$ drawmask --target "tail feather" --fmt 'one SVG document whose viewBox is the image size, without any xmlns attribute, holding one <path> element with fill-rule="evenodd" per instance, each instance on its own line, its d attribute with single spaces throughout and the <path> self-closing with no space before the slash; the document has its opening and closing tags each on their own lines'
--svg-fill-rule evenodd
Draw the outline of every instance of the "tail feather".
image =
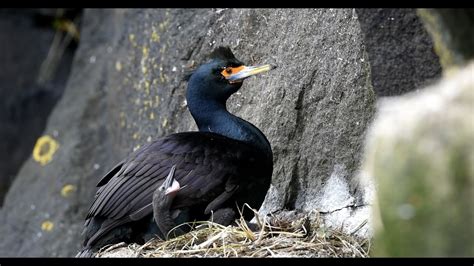
<svg viewBox="0 0 474 266">
<path fill-rule="evenodd" d="M 89 248 L 91 247 L 87 247 L 83 248 L 80 252 L 79 250 L 78 254 L 74 257 L 79 258 L 94 258 L 95 256 L 94 252 Z"/>
</svg>

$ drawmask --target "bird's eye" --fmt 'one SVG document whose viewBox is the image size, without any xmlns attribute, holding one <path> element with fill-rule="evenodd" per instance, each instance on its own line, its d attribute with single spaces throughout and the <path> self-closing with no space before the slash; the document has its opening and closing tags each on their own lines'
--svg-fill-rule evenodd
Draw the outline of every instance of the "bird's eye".
<svg viewBox="0 0 474 266">
<path fill-rule="evenodd" d="M 223 68 L 223 69 L 220 74 L 226 78 L 233 74 L 235 74 L 239 72 L 244 69 L 244 66 L 239 66 L 235 67 L 230 66 Z"/>
</svg>

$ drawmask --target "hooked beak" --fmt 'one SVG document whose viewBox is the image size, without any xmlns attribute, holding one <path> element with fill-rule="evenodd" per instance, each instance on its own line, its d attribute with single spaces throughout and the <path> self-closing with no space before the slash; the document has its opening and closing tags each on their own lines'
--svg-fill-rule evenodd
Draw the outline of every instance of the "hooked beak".
<svg viewBox="0 0 474 266">
<path fill-rule="evenodd" d="M 237 72 L 226 76 L 226 79 L 230 81 L 231 83 L 238 82 L 242 81 L 244 79 L 257 74 L 269 71 L 270 70 L 276 68 L 268 64 L 265 65 L 259 66 L 242 66 L 240 71 Z"/>
<path fill-rule="evenodd" d="M 175 165 L 171 168 L 170 172 L 163 183 L 164 188 L 166 189 L 165 194 L 166 195 L 178 192 L 181 188 L 179 182 L 178 182 L 174 179 L 174 175 L 176 167 Z"/>
</svg>

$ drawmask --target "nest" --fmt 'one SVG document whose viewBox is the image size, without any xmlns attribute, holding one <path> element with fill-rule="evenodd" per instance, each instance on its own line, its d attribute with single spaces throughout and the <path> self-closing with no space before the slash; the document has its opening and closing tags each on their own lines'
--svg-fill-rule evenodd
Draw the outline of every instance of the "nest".
<svg viewBox="0 0 474 266">
<path fill-rule="evenodd" d="M 261 218 L 254 210 L 256 220 L 260 230 L 252 231 L 242 217 L 236 221 L 236 225 L 225 226 L 208 221 L 192 223 L 195 229 L 184 235 L 164 241 L 158 238 L 153 239 L 142 245 L 121 243 L 111 246 L 104 247 L 97 253 L 96 257 L 215 257 L 352 257 L 368 257 L 370 246 L 370 240 L 361 238 L 354 235 L 345 234 L 340 230 L 329 229 L 324 226 L 319 216 L 315 219 L 310 219 L 309 214 L 305 214 L 294 211 L 281 211 Z"/>
</svg>

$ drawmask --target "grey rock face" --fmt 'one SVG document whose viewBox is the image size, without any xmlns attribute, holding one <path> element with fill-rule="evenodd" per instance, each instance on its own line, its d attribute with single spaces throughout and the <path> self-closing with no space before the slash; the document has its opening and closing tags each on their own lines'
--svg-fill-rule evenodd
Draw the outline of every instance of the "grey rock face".
<svg viewBox="0 0 474 266">
<path fill-rule="evenodd" d="M 249 64 L 269 63 L 279 66 L 275 70 L 246 81 L 240 91 L 229 99 L 228 107 L 230 111 L 256 125 L 265 133 L 272 145 L 274 153 L 274 169 L 272 186 L 261 209 L 262 214 L 283 208 L 322 212 L 330 225 L 347 227 L 351 231 L 359 222 L 347 223 L 351 217 L 362 211 L 361 220 L 368 219 L 365 193 L 353 177 L 359 165 L 362 140 L 367 125 L 373 114 L 375 97 L 371 87 L 370 70 L 363 43 L 363 38 L 355 10 L 338 9 L 334 10 L 293 9 L 285 10 L 213 10 L 207 9 L 179 10 L 87 10 L 84 15 L 81 41 L 65 94 L 50 117 L 45 133 L 60 143 L 50 162 L 42 166 L 32 158 L 25 163 L 7 196 L 0 218 L 0 256 L 73 256 L 79 249 L 84 218 L 94 196 L 96 183 L 116 162 L 141 145 L 156 138 L 175 132 L 197 130 L 186 108 L 185 95 L 186 84 L 182 79 L 185 70 L 200 63 L 209 52 L 219 45 L 230 46 L 237 58 Z"/>
<path fill-rule="evenodd" d="M 434 50 L 433 43 L 429 34 L 425 29 L 421 20 L 418 16 L 415 9 L 395 9 L 383 8 L 377 9 L 369 8 L 367 9 L 357 9 L 362 31 L 364 33 L 367 52 L 370 61 L 372 76 L 372 81 L 374 90 L 378 96 L 388 96 L 399 95 L 427 85 L 432 83 L 441 76 L 441 66 L 439 59 Z"/>
<path fill-rule="evenodd" d="M 0 14 L 0 138 L 0 206 L 2 206 L 4 196 L 22 164 L 29 156 L 36 140 L 45 128 L 47 119 L 52 109 L 61 96 L 68 77 L 74 51 L 73 46 L 66 49 L 56 64 L 58 68 L 51 75 L 49 79 L 42 82 L 37 82 L 40 75 L 43 63 L 47 57 L 55 36 L 55 29 L 49 24 L 43 25 L 36 20 L 39 10 L 17 9 L 1 9 Z M 54 10 L 48 10 L 53 12 L 54 17 Z"/>
</svg>

